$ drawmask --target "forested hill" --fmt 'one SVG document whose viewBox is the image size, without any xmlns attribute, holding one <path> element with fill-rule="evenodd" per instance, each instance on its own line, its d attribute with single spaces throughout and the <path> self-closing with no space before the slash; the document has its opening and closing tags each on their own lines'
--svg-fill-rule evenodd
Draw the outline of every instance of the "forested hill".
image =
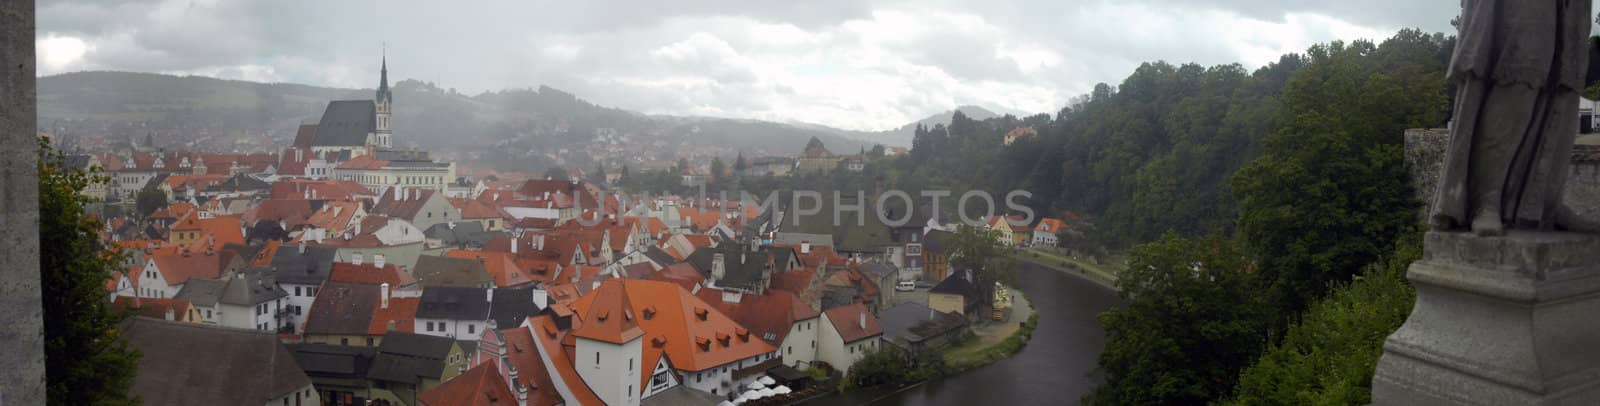
<svg viewBox="0 0 1600 406">
<path fill-rule="evenodd" d="M 732 157 L 741 151 L 752 156 L 798 153 L 813 135 L 835 150 L 853 152 L 876 143 L 843 137 L 839 130 L 805 127 L 767 121 L 649 115 L 592 104 L 575 95 L 549 87 L 505 90 L 468 95 L 427 82 L 405 79 L 394 83 L 396 142 L 404 146 L 426 148 L 448 157 L 511 170 L 540 171 L 546 166 L 594 168 L 593 160 L 605 160 L 608 165 L 628 164 L 623 158 L 676 160 L 675 151 L 699 151 L 707 155 Z M 349 89 L 130 72 L 78 72 L 39 78 L 38 85 L 40 125 L 57 135 L 107 135 L 120 140 L 152 134 L 160 145 L 206 149 L 233 148 L 241 138 L 264 145 L 287 146 L 298 124 L 316 122 L 329 100 L 372 98 L 372 89 Z M 622 138 L 640 150 L 609 157 L 601 154 Z"/>
<path fill-rule="evenodd" d="M 1445 36 L 1408 30 L 1380 43 L 1363 41 L 1318 45 L 1304 54 L 1289 54 L 1251 72 L 1237 64 L 1210 66 L 1156 62 L 1143 64 L 1118 85 L 1102 84 L 1056 114 L 1017 118 L 1009 116 L 978 120 L 956 113 L 949 126 L 936 125 L 915 127 L 912 153 L 908 157 L 877 161 L 861 179 L 883 179 L 902 189 L 940 187 L 987 190 L 996 193 L 1023 188 L 1035 196 L 1029 204 L 1039 213 L 1061 214 L 1068 211 L 1090 217 L 1083 229 L 1094 242 L 1122 248 L 1155 239 L 1169 229 L 1191 237 L 1215 230 L 1230 232 L 1240 216 L 1234 175 L 1240 168 L 1263 153 L 1269 133 L 1284 130 L 1286 122 L 1305 111 L 1326 107 L 1321 104 L 1376 102 L 1392 94 L 1355 92 L 1417 91 L 1410 98 L 1444 94 L 1443 89 L 1417 90 L 1416 85 L 1438 83 L 1453 41 Z M 1387 146 L 1400 146 L 1404 128 L 1375 125 L 1362 129 L 1361 142 Z M 1370 79 L 1360 77 L 1315 79 L 1311 76 L 1365 75 L 1380 66 L 1395 82 L 1396 89 L 1366 89 L 1355 87 Z M 1019 127 L 1032 127 L 1040 134 L 1004 146 L 1004 134 Z M 1425 122 L 1408 121 L 1406 125 L 1420 127 L 1443 125 L 1445 111 Z M 1326 86 L 1295 85 L 1296 81 L 1333 80 Z M 1308 74 L 1306 68 L 1314 64 L 1335 64 Z M 1377 109 L 1370 113 L 1393 115 L 1411 112 Z M 1328 159 L 1365 159 L 1356 155 Z M 1301 96 L 1287 100 L 1286 93 Z"/>
</svg>

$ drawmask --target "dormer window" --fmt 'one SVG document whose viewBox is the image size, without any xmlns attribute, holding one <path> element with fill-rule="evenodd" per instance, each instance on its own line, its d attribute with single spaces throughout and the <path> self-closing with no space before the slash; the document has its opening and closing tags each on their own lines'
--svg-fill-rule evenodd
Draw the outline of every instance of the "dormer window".
<svg viewBox="0 0 1600 406">
<path fill-rule="evenodd" d="M 708 318 L 708 310 L 704 308 L 700 307 L 695 307 L 695 313 L 698 319 L 705 322 Z"/>
</svg>

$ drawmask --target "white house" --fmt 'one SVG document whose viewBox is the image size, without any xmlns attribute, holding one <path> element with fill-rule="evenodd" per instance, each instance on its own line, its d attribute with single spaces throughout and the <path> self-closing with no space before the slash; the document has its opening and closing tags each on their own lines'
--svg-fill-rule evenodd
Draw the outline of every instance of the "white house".
<svg viewBox="0 0 1600 406">
<path fill-rule="evenodd" d="M 849 367 L 863 357 L 867 351 L 878 348 L 881 343 L 882 330 L 876 317 L 869 312 L 864 304 L 856 303 L 851 305 L 836 307 L 823 312 L 822 328 L 818 335 L 818 347 L 817 360 L 825 362 L 848 375 Z"/>
<path fill-rule="evenodd" d="M 490 314 L 493 289 L 461 287 L 433 287 L 424 290 L 416 312 L 414 332 L 418 334 L 474 341 L 480 338 L 490 319 Z"/>
</svg>

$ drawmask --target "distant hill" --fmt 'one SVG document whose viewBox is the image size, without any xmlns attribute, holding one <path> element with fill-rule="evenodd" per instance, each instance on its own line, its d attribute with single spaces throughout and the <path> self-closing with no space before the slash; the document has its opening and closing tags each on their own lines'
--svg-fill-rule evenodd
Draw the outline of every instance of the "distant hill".
<svg viewBox="0 0 1600 406">
<path fill-rule="evenodd" d="M 879 131 L 864 131 L 844 130 L 813 124 L 796 124 L 796 125 L 825 131 L 829 131 L 844 137 L 870 143 L 880 143 L 889 145 L 910 147 L 913 138 L 915 127 L 920 124 L 930 128 L 936 125 L 949 125 L 955 112 L 959 111 L 971 118 L 978 121 L 999 117 L 1004 115 L 979 106 L 971 105 L 963 105 L 954 109 L 931 115 L 922 119 L 908 123 L 894 129 Z M 1012 115 L 1021 116 L 1019 112 L 1007 112 Z"/>
<path fill-rule="evenodd" d="M 871 144 L 844 136 L 838 130 L 754 120 L 646 115 L 626 110 L 594 105 L 575 95 L 554 88 L 512 89 L 467 96 L 428 82 L 405 80 L 393 83 L 395 106 L 394 129 L 398 146 L 430 149 L 445 158 L 506 170 L 538 171 L 550 166 L 593 168 L 597 161 L 609 166 L 675 160 L 680 157 L 732 157 L 740 152 L 752 156 L 797 154 L 811 137 L 818 137 L 834 151 L 855 151 Z M 299 123 L 316 123 L 329 100 L 371 99 L 373 89 L 353 89 L 129 72 L 78 72 L 39 78 L 38 87 L 40 127 L 65 138 L 104 139 L 115 145 L 150 136 L 162 147 L 213 150 L 274 150 L 288 145 Z"/>
</svg>

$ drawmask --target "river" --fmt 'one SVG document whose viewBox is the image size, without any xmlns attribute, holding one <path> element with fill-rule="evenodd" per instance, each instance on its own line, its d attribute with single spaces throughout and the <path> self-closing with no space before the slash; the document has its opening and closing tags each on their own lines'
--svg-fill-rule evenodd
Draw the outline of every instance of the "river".
<svg viewBox="0 0 1600 406">
<path fill-rule="evenodd" d="M 1095 315 L 1120 303 L 1114 291 L 1073 274 L 1019 260 L 1021 288 L 1040 314 L 1033 337 L 1020 353 L 990 365 L 933 381 L 886 397 L 882 390 L 854 392 L 809 401 L 806 405 L 865 404 L 878 405 L 1047 405 L 1076 404 L 1096 383 L 1089 375 L 1095 369 L 1097 357 L 1104 347 L 1104 335 Z"/>
</svg>

